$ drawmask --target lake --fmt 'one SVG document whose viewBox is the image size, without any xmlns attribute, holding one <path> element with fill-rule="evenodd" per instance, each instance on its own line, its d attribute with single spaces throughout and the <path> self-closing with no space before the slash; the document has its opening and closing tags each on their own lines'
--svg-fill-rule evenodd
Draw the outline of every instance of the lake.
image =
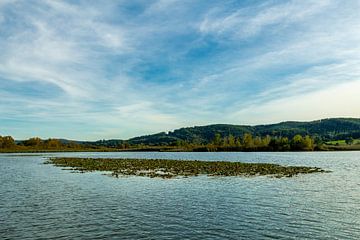
<svg viewBox="0 0 360 240">
<path fill-rule="evenodd" d="M 32 154 L 0 154 L 0 239 L 250 239 L 360 239 L 360 152 L 288 152 L 284 153 L 256 152 L 250 153 L 240 152 L 194 153 L 125 152 L 121 153 L 54 153 Z M 204 176 L 169 179 L 138 177 L 134 176 L 115 178 L 104 175 L 100 172 L 86 173 L 74 173 L 43 163 L 50 156 L 84 157 L 143 158 L 183 159 L 196 160 L 217 160 L 276 163 L 286 165 L 299 165 L 320 167 L 333 172 L 302 175 L 290 178 L 252 177 L 210 177 Z"/>
</svg>

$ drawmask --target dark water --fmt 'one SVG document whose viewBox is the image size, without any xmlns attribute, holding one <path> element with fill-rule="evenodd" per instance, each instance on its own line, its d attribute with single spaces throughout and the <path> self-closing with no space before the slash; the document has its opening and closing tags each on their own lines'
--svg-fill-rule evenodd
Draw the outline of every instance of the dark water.
<svg viewBox="0 0 360 240">
<path fill-rule="evenodd" d="M 186 239 L 360 239 L 360 152 L 333 152 L 329 153 L 67 153 L 34 155 L 0 154 L 0 239 Z M 226 160 L 250 162 L 268 162 L 292 165 L 304 165 L 321 167 L 334 172 L 277 179 L 266 177 L 197 177 L 173 179 L 152 179 L 144 177 L 125 177 L 117 179 L 97 173 L 72 173 L 53 166 L 42 164 L 45 158 L 53 155 L 64 156 L 134 157 L 212 160 Z"/>
</svg>

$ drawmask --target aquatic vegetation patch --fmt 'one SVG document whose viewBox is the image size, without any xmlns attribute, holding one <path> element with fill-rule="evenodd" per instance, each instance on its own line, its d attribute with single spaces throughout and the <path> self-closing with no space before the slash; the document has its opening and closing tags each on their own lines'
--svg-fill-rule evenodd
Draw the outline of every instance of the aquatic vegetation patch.
<svg viewBox="0 0 360 240">
<path fill-rule="evenodd" d="M 156 159 L 122 159 L 100 158 L 70 158 L 59 157 L 55 158 L 49 158 L 45 163 L 54 165 L 63 169 L 81 172 L 98 171 L 110 171 L 112 176 L 116 177 L 128 175 L 154 177 L 169 178 L 180 176 L 184 177 L 201 175 L 216 176 L 265 176 L 265 175 L 277 177 L 291 177 L 300 174 L 314 173 L 321 172 L 325 172 L 323 169 L 315 167 L 297 166 L 284 166 L 276 164 L 262 163 L 245 163 L 239 162 L 217 161 L 180 160 Z"/>
</svg>

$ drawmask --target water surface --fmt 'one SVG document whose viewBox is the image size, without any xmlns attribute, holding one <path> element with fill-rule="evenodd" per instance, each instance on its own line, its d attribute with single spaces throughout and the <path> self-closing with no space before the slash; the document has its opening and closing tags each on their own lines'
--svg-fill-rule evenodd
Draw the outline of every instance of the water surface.
<svg viewBox="0 0 360 240">
<path fill-rule="evenodd" d="M 0 154 L 0 239 L 111 239 L 237 239 L 241 238 L 262 239 L 360 239 L 360 152 L 258 153 L 189 153 L 127 152 L 125 153 L 56 153 L 34 154 Z M 139 158 L 155 158 L 201 160 L 222 160 L 252 162 L 265 162 L 292 165 L 316 166 L 333 172 L 302 175 L 290 178 L 250 177 L 197 177 L 170 179 L 151 178 L 131 176 L 117 179 L 97 173 L 72 173 L 53 166 L 42 164 L 49 156 Z"/>
</svg>

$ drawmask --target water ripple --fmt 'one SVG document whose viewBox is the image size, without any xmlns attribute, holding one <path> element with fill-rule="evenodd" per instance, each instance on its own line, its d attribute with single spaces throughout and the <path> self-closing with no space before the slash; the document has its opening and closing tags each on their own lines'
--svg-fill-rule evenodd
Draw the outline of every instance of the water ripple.
<svg viewBox="0 0 360 240">
<path fill-rule="evenodd" d="M 62 153 L 17 155 L 13 154 L 0 154 L 0 239 L 233 239 L 360 239 L 360 194 L 359 190 L 360 180 L 360 152 L 326 153 L 141 153 Z M 250 178 L 232 177 L 224 178 L 203 176 L 168 180 L 137 177 L 129 177 L 117 179 L 103 176 L 99 173 L 74 174 L 49 165 L 43 165 L 44 157 L 55 156 L 133 157 L 240 161 L 255 162 L 268 162 L 292 165 L 301 165 L 316 166 L 334 171 L 328 174 L 317 174 L 281 179 L 262 177 Z"/>
</svg>

